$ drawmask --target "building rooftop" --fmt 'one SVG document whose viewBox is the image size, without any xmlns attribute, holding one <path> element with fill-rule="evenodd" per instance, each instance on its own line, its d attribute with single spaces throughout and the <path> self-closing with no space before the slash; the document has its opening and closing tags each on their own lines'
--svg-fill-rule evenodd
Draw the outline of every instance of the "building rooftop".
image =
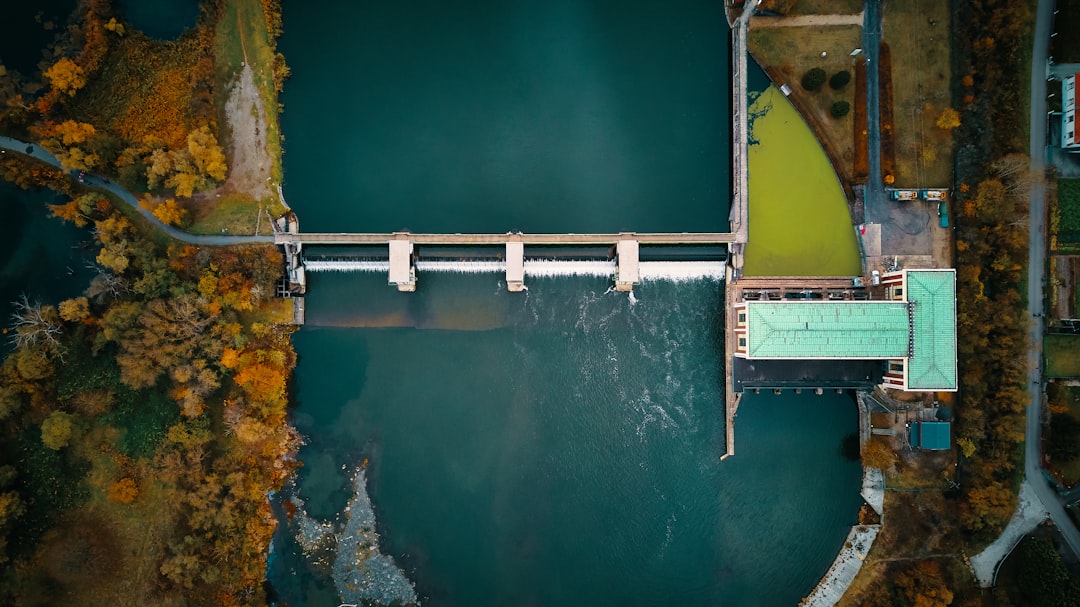
<svg viewBox="0 0 1080 607">
<path fill-rule="evenodd" d="M 747 309 L 749 330 L 747 334 L 747 353 L 750 358 L 883 359 L 908 357 L 910 345 L 910 323 L 908 305 L 903 302 L 748 302 Z"/>
<path fill-rule="evenodd" d="M 913 347 L 907 366 L 907 387 L 913 390 L 956 390 L 957 383 L 956 326 L 955 274 L 954 270 L 907 270 L 906 297 L 912 304 L 912 325 Z"/>
<path fill-rule="evenodd" d="M 915 422 L 910 429 L 909 441 L 911 446 L 925 450 L 946 450 L 950 448 L 950 436 L 951 426 L 949 422 Z"/>
</svg>

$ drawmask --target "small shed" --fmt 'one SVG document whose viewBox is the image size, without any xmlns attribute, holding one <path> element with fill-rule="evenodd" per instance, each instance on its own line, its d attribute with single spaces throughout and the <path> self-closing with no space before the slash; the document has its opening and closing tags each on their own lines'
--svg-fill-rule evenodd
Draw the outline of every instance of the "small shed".
<svg viewBox="0 0 1080 607">
<path fill-rule="evenodd" d="M 951 422 L 939 421 L 931 422 L 923 421 L 912 424 L 909 435 L 909 441 L 912 446 L 924 450 L 948 450 L 951 446 Z"/>
</svg>

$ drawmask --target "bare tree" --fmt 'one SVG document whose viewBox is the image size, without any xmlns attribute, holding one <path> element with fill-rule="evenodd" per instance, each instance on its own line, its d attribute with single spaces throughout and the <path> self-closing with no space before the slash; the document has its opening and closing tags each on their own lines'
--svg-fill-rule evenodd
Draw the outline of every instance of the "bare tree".
<svg viewBox="0 0 1080 607">
<path fill-rule="evenodd" d="M 12 342 L 19 348 L 34 346 L 44 346 L 59 353 L 61 347 L 59 336 L 61 332 L 61 320 L 52 306 L 43 306 L 37 302 L 31 304 L 24 293 L 13 305 L 15 306 L 11 319 L 14 331 L 11 337 Z"/>
</svg>

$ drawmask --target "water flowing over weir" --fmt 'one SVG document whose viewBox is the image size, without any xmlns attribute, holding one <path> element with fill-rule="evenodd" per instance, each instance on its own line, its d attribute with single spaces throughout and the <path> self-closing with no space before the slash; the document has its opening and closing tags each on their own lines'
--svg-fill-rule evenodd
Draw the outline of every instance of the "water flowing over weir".
<svg viewBox="0 0 1080 607">
<path fill-rule="evenodd" d="M 641 277 L 646 280 L 679 282 L 705 279 L 717 281 L 724 279 L 725 265 L 723 261 L 643 261 L 639 263 Z M 530 277 L 611 277 L 617 268 L 615 261 L 601 260 L 526 260 L 524 264 L 525 276 Z M 415 263 L 418 272 L 473 274 L 506 272 L 506 262 L 476 260 L 468 261 L 420 260 Z M 332 260 L 306 260 L 304 266 L 311 272 L 389 272 L 391 262 L 379 260 Z"/>
</svg>

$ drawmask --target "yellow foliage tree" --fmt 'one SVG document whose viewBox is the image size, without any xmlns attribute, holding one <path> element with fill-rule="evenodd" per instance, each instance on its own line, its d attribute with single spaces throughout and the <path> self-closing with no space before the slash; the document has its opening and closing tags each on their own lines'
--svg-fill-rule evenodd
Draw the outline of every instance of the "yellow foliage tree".
<svg viewBox="0 0 1080 607">
<path fill-rule="evenodd" d="M 80 89 L 86 85 L 86 79 L 85 74 L 82 68 L 72 60 L 67 58 L 62 58 L 46 70 L 44 75 L 49 81 L 53 88 L 62 93 L 72 96 Z"/>
<path fill-rule="evenodd" d="M 73 200 L 69 202 L 61 205 L 48 205 L 54 217 L 67 221 L 71 221 L 78 227 L 85 227 L 88 223 L 87 219 L 81 210 L 77 200 Z"/>
<path fill-rule="evenodd" d="M 63 320 L 70 322 L 81 322 L 90 316 L 88 301 L 87 297 L 79 297 L 66 300 L 59 304 L 58 309 L 60 315 Z"/>
<path fill-rule="evenodd" d="M 117 21 L 115 17 L 113 17 L 104 25 L 105 29 L 114 33 L 121 37 L 125 35 L 126 31 L 125 26 L 121 23 Z"/>
<path fill-rule="evenodd" d="M 957 111 L 951 108 L 945 108 L 936 120 L 936 126 L 941 129 L 948 131 L 956 128 L 960 126 L 960 117 Z"/>
<path fill-rule="evenodd" d="M 187 139 L 187 148 L 197 170 L 201 173 L 216 181 L 220 181 L 225 178 L 227 167 L 224 153 L 213 134 L 206 125 L 191 132 Z"/>
<path fill-rule="evenodd" d="M 152 213 L 158 220 L 167 225 L 174 225 L 178 226 L 183 225 L 187 218 L 187 210 L 179 206 L 175 199 L 169 198 L 153 209 Z"/>
<path fill-rule="evenodd" d="M 59 137 L 64 144 L 70 146 L 76 144 L 83 143 L 91 139 L 96 133 L 96 129 L 92 124 L 79 122 L 72 120 L 66 120 L 50 129 L 53 136 Z"/>
<path fill-rule="evenodd" d="M 43 422 L 41 428 L 42 441 L 45 446 L 54 450 L 58 450 L 65 447 L 69 444 L 73 434 L 72 416 L 62 411 L 54 411 Z"/>
<path fill-rule="evenodd" d="M 138 487 L 133 479 L 126 477 L 110 484 L 108 491 L 108 495 L 109 499 L 125 504 L 130 504 L 138 497 Z"/>
</svg>

